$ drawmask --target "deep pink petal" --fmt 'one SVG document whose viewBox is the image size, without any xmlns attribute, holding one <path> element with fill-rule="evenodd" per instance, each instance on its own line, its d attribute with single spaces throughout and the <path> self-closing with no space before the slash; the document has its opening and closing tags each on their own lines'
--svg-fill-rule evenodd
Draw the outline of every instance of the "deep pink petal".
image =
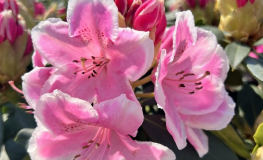
<svg viewBox="0 0 263 160">
<path fill-rule="evenodd" d="M 196 4 L 196 1 L 194 0 L 185 0 L 189 7 L 194 8 L 195 8 Z"/>
<path fill-rule="evenodd" d="M 66 134 L 71 134 L 77 132 L 83 131 L 89 127 L 90 123 L 95 123 L 99 120 L 98 114 L 95 109 L 91 105 L 91 104 L 87 102 L 73 97 L 58 90 L 56 90 L 52 93 L 43 94 L 40 99 L 37 103 L 37 106 L 35 110 L 35 116 L 41 121 L 43 125 L 51 131 L 55 135 Z"/>
<path fill-rule="evenodd" d="M 181 115 L 181 116 L 186 125 L 190 127 L 195 128 L 210 130 L 219 130 L 225 128 L 227 125 L 231 120 L 234 115 L 234 112 L 235 104 L 231 98 L 226 94 L 225 99 L 222 103 L 218 108 L 217 110 L 211 113 L 206 114 L 202 115 L 185 115 L 187 116 Z"/>
<path fill-rule="evenodd" d="M 256 0 L 248 0 L 253 4 L 255 1 Z"/>
<path fill-rule="evenodd" d="M 103 33 L 105 37 L 113 41 L 117 38 L 118 32 L 118 10 L 114 2 L 115 1 L 109 0 L 70 0 L 68 3 L 67 18 L 70 27 L 69 28 L 69 35 L 72 36 L 77 36 L 82 34 L 83 30 L 90 40 L 87 41 L 94 41 L 99 42 L 100 40 L 98 32 Z"/>
<path fill-rule="evenodd" d="M 53 67 L 45 68 L 35 67 L 31 72 L 27 73 L 23 76 L 22 77 L 23 82 L 22 87 L 23 85 L 22 91 L 23 89 L 24 96 L 28 103 L 31 107 L 35 108 L 35 104 L 40 98 L 41 94 L 41 90 L 44 84 L 51 75 L 55 70 Z"/>
<path fill-rule="evenodd" d="M 87 45 L 80 37 L 69 37 L 68 32 L 68 28 L 69 30 L 68 24 L 60 19 L 52 18 L 47 20 L 40 23 L 35 27 L 34 27 L 32 31 L 32 35 L 33 43 L 35 48 L 43 57 L 46 60 L 55 67 L 60 67 L 66 64 L 73 63 L 73 60 L 80 60 L 80 57 L 91 57 L 91 55 L 95 56 L 100 55 L 100 50 L 95 48 L 91 45 Z"/>
<path fill-rule="evenodd" d="M 155 41 L 154 45 L 156 45 L 162 40 L 163 36 L 164 33 L 167 25 L 167 22 L 165 14 L 163 14 L 163 15 L 156 27 L 155 37 Z"/>
<path fill-rule="evenodd" d="M 108 69 L 110 70 L 124 73 L 128 78 L 130 81 L 134 81 L 141 77 L 149 68 L 152 62 L 154 54 L 154 46 L 153 42 L 149 37 L 149 33 L 147 32 L 138 31 L 127 28 L 120 28 L 118 37 L 114 43 L 114 45 L 110 46 L 108 49 L 108 54 L 110 61 L 107 65 Z"/>
<path fill-rule="evenodd" d="M 151 142 L 140 142 L 132 140 L 129 136 L 124 136 L 119 134 L 115 132 L 112 132 L 111 140 L 112 138 L 111 145 L 112 147 L 110 151 L 109 160 L 120 160 L 124 159 L 131 160 L 172 160 L 176 159 L 174 154 L 171 150 L 164 146 L 163 145 Z"/>
<path fill-rule="evenodd" d="M 195 129 L 188 127 L 186 128 L 187 132 L 187 137 L 189 141 L 194 147 L 198 153 L 200 157 L 203 157 L 208 151 L 208 138 L 203 131 L 199 129 Z"/>
<path fill-rule="evenodd" d="M 143 118 L 142 107 L 135 102 L 127 99 L 125 94 L 123 94 L 118 97 L 114 99 L 108 100 L 94 105 L 94 109 L 98 112 L 99 118 L 99 125 L 109 129 L 114 130 L 123 135 L 131 135 L 135 137 L 137 133 L 137 129 L 139 128 L 143 121 Z"/>
<path fill-rule="evenodd" d="M 45 67 L 45 66 L 47 63 L 45 59 L 40 55 L 38 51 L 35 51 L 32 56 L 32 61 L 33 67 Z"/>
<path fill-rule="evenodd" d="M 248 1 L 249 0 L 236 0 L 238 8 L 240 8 L 244 6 Z M 251 3 L 252 3 L 252 2 L 251 1 Z"/>
<path fill-rule="evenodd" d="M 260 46 L 254 46 L 253 49 L 255 49 L 257 53 L 263 53 L 263 45 L 258 45 Z"/>
<path fill-rule="evenodd" d="M 115 0 L 115 3 L 118 8 L 118 10 L 123 16 L 127 11 L 127 7 L 128 3 L 127 5 L 127 0 Z"/>
</svg>

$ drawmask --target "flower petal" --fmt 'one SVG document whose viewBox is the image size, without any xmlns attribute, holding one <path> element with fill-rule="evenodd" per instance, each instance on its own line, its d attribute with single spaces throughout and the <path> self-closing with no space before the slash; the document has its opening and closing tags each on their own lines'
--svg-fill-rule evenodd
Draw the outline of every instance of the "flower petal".
<svg viewBox="0 0 263 160">
<path fill-rule="evenodd" d="M 22 76 L 23 83 L 22 84 L 23 88 L 22 88 L 24 95 L 24 96 L 29 105 L 35 109 L 35 104 L 40 98 L 41 94 L 41 90 L 44 84 L 51 75 L 54 71 L 55 73 L 55 69 L 50 67 L 48 68 L 35 67 L 32 71 Z"/>
<path fill-rule="evenodd" d="M 180 12 L 176 13 L 176 19 L 173 36 L 174 36 L 173 41 L 173 52 L 171 57 L 170 62 L 175 61 L 176 61 L 180 58 L 183 53 L 180 51 L 187 47 L 192 45 L 195 44 L 197 36 L 197 33 L 196 28 L 194 22 L 194 18 L 191 12 L 192 11 L 183 11 L 185 12 Z"/>
<path fill-rule="evenodd" d="M 188 115 L 201 115 L 209 113 L 216 111 L 218 107 L 223 101 L 225 97 L 225 90 L 224 86 L 222 82 L 218 77 L 210 75 L 211 76 L 208 76 L 202 80 L 202 84 L 203 88 L 202 89 L 197 91 L 193 94 L 176 92 L 176 93 L 177 94 L 169 95 L 169 94 L 176 91 L 172 90 L 179 87 L 177 86 L 165 85 L 163 86 L 165 95 L 170 97 L 166 97 L 174 99 L 175 104 L 178 111 L 183 114 Z"/>
<path fill-rule="evenodd" d="M 102 33 L 106 36 L 105 37 L 113 41 L 117 38 L 118 32 L 118 10 L 114 2 L 115 1 L 109 0 L 69 0 L 68 5 L 67 15 L 67 19 L 69 23 L 69 34 L 71 37 L 80 35 L 83 30 L 85 31 L 87 36 L 93 40 L 99 40 L 98 33 Z"/>
<path fill-rule="evenodd" d="M 61 67 L 66 64 L 73 63 L 73 60 L 80 60 L 80 57 L 90 57 L 91 55 L 95 56 L 100 55 L 100 50 L 93 46 L 87 44 L 79 37 L 69 37 L 68 32 L 69 27 L 67 23 L 62 21 L 61 19 L 55 18 L 51 18 L 47 20 L 42 22 L 41 22 L 35 27 L 33 28 L 32 33 L 32 38 L 35 49 L 42 55 L 44 59 L 55 67 Z"/>
<path fill-rule="evenodd" d="M 187 138 L 189 141 L 194 147 L 198 153 L 200 157 L 203 157 L 208 151 L 208 138 L 203 131 L 199 129 L 195 129 L 188 127 L 186 128 L 187 134 Z"/>
<path fill-rule="evenodd" d="M 96 123 L 98 120 L 98 116 L 97 112 L 93 108 L 90 103 L 70 96 L 56 89 L 53 93 L 49 93 L 42 95 L 40 100 L 37 103 L 37 107 L 35 110 L 35 115 L 39 121 L 55 135 L 65 134 L 66 133 L 71 134 L 75 132 L 79 132 L 87 128 L 90 123 Z"/>
<path fill-rule="evenodd" d="M 163 145 L 151 142 L 138 142 L 133 140 L 128 136 L 121 135 L 115 132 L 112 132 L 111 143 L 112 148 L 111 149 L 109 157 L 109 160 L 119 160 L 124 159 L 131 160 L 129 159 L 138 160 L 172 160 L 176 159 L 174 154 L 171 150 L 164 146 Z"/>
<path fill-rule="evenodd" d="M 71 160 L 75 158 L 75 157 L 79 155 L 85 158 L 85 154 L 86 150 L 82 147 L 90 140 L 95 136 L 99 127 L 89 127 L 88 130 L 77 133 L 74 133 L 66 136 L 64 135 L 55 136 L 55 137 L 49 132 L 44 130 L 40 127 L 37 127 L 34 132 L 29 142 L 29 146 L 28 151 L 30 155 L 31 159 L 36 160 L 34 159 L 41 160 Z M 100 149 L 96 150 L 95 154 L 100 154 Z M 87 158 L 90 155 L 86 155 Z"/>
<path fill-rule="evenodd" d="M 45 59 L 40 55 L 38 51 L 35 50 L 35 51 L 32 56 L 32 61 L 33 67 L 45 67 L 45 66 L 47 63 Z"/>
<path fill-rule="evenodd" d="M 139 104 L 133 101 L 127 99 L 125 94 L 122 94 L 116 98 L 99 103 L 94 105 L 94 110 L 95 108 L 99 115 L 99 121 L 98 125 L 114 130 L 123 135 L 131 135 L 135 137 L 137 133 L 137 129 L 139 128 L 143 121 L 143 117 L 142 108 Z"/>
<path fill-rule="evenodd" d="M 66 65 L 62 67 L 56 72 L 55 72 L 45 84 L 41 92 L 42 94 L 46 93 L 50 93 L 56 89 L 58 89 L 65 93 L 70 94 L 71 96 L 85 100 L 91 103 L 95 101 L 100 102 L 111 99 L 117 97 L 122 94 L 126 94 L 127 98 L 131 100 L 137 101 L 133 91 L 129 82 L 127 78 L 123 73 L 119 72 L 113 72 L 109 69 L 103 69 L 94 77 L 88 78 L 88 76 L 84 74 L 74 74 L 75 71 L 78 70 L 78 67 L 74 65 Z"/>
<path fill-rule="evenodd" d="M 149 32 L 145 32 L 133 30 L 134 29 L 124 28 L 120 28 L 118 37 L 114 43 L 115 44 L 111 46 L 110 45 L 108 49 L 110 62 L 107 66 L 109 67 L 109 70 L 113 70 L 115 71 L 122 72 L 127 76 L 130 81 L 134 81 L 141 77 L 149 68 L 152 62 L 154 54 L 154 46 L 153 42 L 149 37 Z"/>
<path fill-rule="evenodd" d="M 226 94 L 225 99 L 216 111 L 207 114 L 201 115 L 186 115 L 188 116 L 181 115 L 182 118 L 186 125 L 190 127 L 202 129 L 211 130 L 219 130 L 225 128 L 227 125 L 231 120 L 234 115 L 234 112 L 235 104 L 231 98 Z"/>
</svg>

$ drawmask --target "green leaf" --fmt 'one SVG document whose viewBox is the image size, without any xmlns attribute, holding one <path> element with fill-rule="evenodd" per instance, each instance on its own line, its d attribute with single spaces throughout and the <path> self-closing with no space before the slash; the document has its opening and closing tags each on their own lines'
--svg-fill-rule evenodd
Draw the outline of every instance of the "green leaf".
<svg viewBox="0 0 263 160">
<path fill-rule="evenodd" d="M 258 79 L 262 81 L 263 81 L 263 60 L 261 59 L 256 59 L 249 57 L 248 56 L 245 60 L 246 65 L 250 72 Z"/>
<path fill-rule="evenodd" d="M 165 122 L 163 121 L 164 117 L 165 116 L 159 115 L 145 115 L 145 118 L 142 127 L 151 138 L 152 140 L 156 142 L 164 145 L 171 149 L 176 155 L 177 160 L 238 160 L 237 156 L 221 141 L 211 133 L 207 132 L 207 135 L 209 139 L 209 153 L 207 153 L 204 157 L 200 158 L 195 150 L 191 145 L 192 144 L 188 143 L 187 147 L 182 150 L 178 150 L 178 149 L 172 137 L 167 130 Z"/>
<path fill-rule="evenodd" d="M 216 36 L 218 40 L 224 40 L 225 38 L 223 32 L 221 31 L 216 27 L 207 25 L 202 25 L 204 26 L 199 26 L 199 28 L 201 28 L 205 30 L 210 31 Z"/>
<path fill-rule="evenodd" d="M 234 129 L 229 125 L 227 127 L 221 130 L 217 131 L 211 131 L 211 132 L 227 144 L 235 153 L 244 158 L 249 158 L 250 156 L 250 152 L 246 149 L 244 144 L 243 142 Z"/>
<path fill-rule="evenodd" d="M 22 160 L 25 156 L 26 158 L 27 152 L 20 144 L 19 144 L 15 142 L 11 139 L 9 140 L 5 143 L 5 149 L 7 154 L 10 159 L 11 160 Z"/>
<path fill-rule="evenodd" d="M 237 97 L 237 104 L 241 109 L 242 107 L 243 113 L 244 111 L 245 118 L 250 126 L 252 127 L 256 119 L 263 109 L 263 101 L 261 97 L 255 92 L 252 87 L 247 84 L 243 86 L 242 90 L 238 92 Z"/>
<path fill-rule="evenodd" d="M 263 38 L 260 39 L 256 42 L 252 45 L 255 46 L 263 45 Z"/>
<path fill-rule="evenodd" d="M 14 140 L 16 141 L 14 142 L 16 142 L 22 146 L 26 149 L 28 148 L 28 144 L 29 140 L 31 137 L 34 131 L 34 129 L 28 128 L 23 128 L 25 129 L 21 129 L 16 136 Z"/>
<path fill-rule="evenodd" d="M 249 47 L 236 42 L 234 42 L 229 44 L 228 44 L 225 49 L 225 51 L 229 60 L 229 62 L 232 68 L 233 71 L 242 61 L 250 52 L 250 48 Z"/>
<path fill-rule="evenodd" d="M 261 146 L 263 145 L 263 123 L 261 123 L 258 127 L 253 137 L 254 137 L 255 142 Z"/>
</svg>

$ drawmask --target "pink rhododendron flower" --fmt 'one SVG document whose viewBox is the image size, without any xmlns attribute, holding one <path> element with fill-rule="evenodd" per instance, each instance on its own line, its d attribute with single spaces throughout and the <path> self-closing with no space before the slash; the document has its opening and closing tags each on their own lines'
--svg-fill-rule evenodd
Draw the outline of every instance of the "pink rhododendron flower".
<svg viewBox="0 0 263 160">
<path fill-rule="evenodd" d="M 54 67 L 38 67 L 36 66 L 32 71 L 23 75 L 22 78 L 23 81 L 22 86 L 23 93 L 26 100 L 30 107 L 32 107 L 34 110 L 36 107 L 36 102 L 40 99 L 41 93 L 41 89 L 42 89 L 44 84 L 56 70 Z"/>
<path fill-rule="evenodd" d="M 155 40 L 155 45 L 159 43 L 161 40 L 166 27 L 166 21 L 164 9 L 164 5 L 162 0 L 115 0 L 115 2 L 117 6 L 119 11 L 123 16 L 127 25 L 128 26 L 137 30 L 142 31 L 151 31 L 154 36 L 150 36 Z"/>
<path fill-rule="evenodd" d="M 141 77 L 147 70 L 150 66 L 153 59 L 154 48 L 153 41 L 149 39 L 149 32 L 136 31 L 128 28 L 118 28 L 118 11 L 114 2 L 110 0 L 70 0 L 68 4 L 67 19 L 68 23 L 55 18 L 49 19 L 36 26 L 32 31 L 32 36 L 34 47 L 43 57 L 50 64 L 59 69 L 48 80 L 43 88 L 42 94 L 44 93 L 51 92 L 55 89 L 59 89 L 76 97 L 86 100 L 90 102 L 95 100 L 102 101 L 113 98 L 122 94 L 126 94 L 129 99 L 136 99 L 129 81 L 134 81 Z"/>
<path fill-rule="evenodd" d="M 39 2 L 35 2 L 34 0 L 35 11 L 34 9 L 34 15 L 35 17 L 40 15 L 40 16 L 44 15 L 45 11 L 45 5 L 44 7 L 43 3 Z"/>
<path fill-rule="evenodd" d="M 246 5 L 246 3 L 251 2 L 249 3 L 253 4 L 255 0 L 236 0 L 238 8 L 240 8 Z"/>
<path fill-rule="evenodd" d="M 117 98 L 96 104 L 92 107 L 90 103 L 80 99 L 74 98 L 57 90 L 53 91 L 55 92 L 43 95 L 37 103 L 38 106 L 35 111 L 35 118 L 36 116 L 38 126 L 30 140 L 28 152 L 33 160 L 45 160 L 43 159 L 56 160 L 60 159 L 67 160 L 78 159 L 82 160 L 86 159 L 101 160 L 131 159 L 140 160 L 147 159 L 152 160 L 156 159 L 169 160 L 175 159 L 174 153 L 166 147 L 152 142 L 138 142 L 131 139 L 128 135 L 135 136 L 138 128 L 142 123 L 143 119 L 143 115 L 141 107 L 134 102 L 127 99 L 125 95 L 121 95 Z"/>
<path fill-rule="evenodd" d="M 18 17 L 17 16 L 19 13 L 19 8 L 17 3 L 16 0 L 0 0 L 0 12 L 4 11 L 5 10 L 11 10 L 14 17 Z"/>
<path fill-rule="evenodd" d="M 201 129 L 210 130 L 218 130 L 224 128 L 229 122 L 234 114 L 234 108 L 235 104 L 225 91 L 223 83 L 227 75 L 228 68 L 228 61 L 225 53 L 223 50 L 217 43 L 216 37 L 210 32 L 205 31 L 194 26 L 194 19 L 190 11 L 176 13 L 176 24 L 168 31 L 169 35 L 161 47 L 163 50 L 159 62 L 158 67 L 154 69 L 155 74 L 152 79 L 155 80 L 155 97 L 159 107 L 163 108 L 165 112 L 167 129 L 173 137 L 179 149 L 186 147 L 186 138 L 193 145 L 201 157 L 208 152 L 208 138 Z M 173 37 L 171 35 L 173 31 Z M 166 55 L 166 50 L 168 51 Z"/>
</svg>

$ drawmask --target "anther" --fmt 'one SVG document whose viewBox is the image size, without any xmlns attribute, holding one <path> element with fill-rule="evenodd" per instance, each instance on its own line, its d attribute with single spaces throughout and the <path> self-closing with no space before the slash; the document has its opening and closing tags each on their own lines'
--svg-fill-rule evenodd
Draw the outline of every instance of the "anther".
<svg viewBox="0 0 263 160">
<path fill-rule="evenodd" d="M 98 66 L 100 66 L 100 64 L 95 65 Z"/>
<path fill-rule="evenodd" d="M 194 84 L 196 85 L 201 85 L 203 83 L 199 82 L 197 83 Z"/>
<path fill-rule="evenodd" d="M 194 94 L 196 92 L 193 91 L 191 92 L 188 93 L 190 94 Z"/>
<path fill-rule="evenodd" d="M 94 76 L 92 72 L 91 76 L 94 77 L 95 77 L 95 74 Z"/>
<path fill-rule="evenodd" d="M 107 144 L 107 148 L 111 147 L 109 146 L 111 145 Z"/>
<path fill-rule="evenodd" d="M 95 141 L 91 140 L 87 143 L 93 143 Z"/>
<path fill-rule="evenodd" d="M 180 84 L 179 87 L 185 87 L 185 85 L 184 84 Z"/>
<path fill-rule="evenodd" d="M 85 62 L 86 60 L 87 62 L 87 59 L 83 57 L 81 57 L 80 60 Z"/>
<path fill-rule="evenodd" d="M 85 72 L 82 72 L 82 74 L 85 74 Z"/>
<path fill-rule="evenodd" d="M 98 73 L 94 70 L 92 71 L 96 74 Z"/>
<path fill-rule="evenodd" d="M 73 62 L 78 63 L 80 61 L 76 60 L 73 60 Z"/>
<path fill-rule="evenodd" d="M 179 71 L 181 72 L 177 72 L 176 75 L 183 74 L 185 72 L 183 71 Z"/>
<path fill-rule="evenodd" d="M 178 80 L 180 81 L 184 79 L 184 77 L 182 77 Z"/>
<path fill-rule="evenodd" d="M 74 74 L 77 74 L 77 72 L 74 72 Z"/>
<path fill-rule="evenodd" d="M 81 156 L 80 154 L 79 154 L 75 156 L 74 159 L 75 159 Z"/>
<path fill-rule="evenodd" d="M 88 76 L 88 79 L 92 78 L 90 77 L 92 76 Z"/>
<path fill-rule="evenodd" d="M 196 87 L 197 90 L 200 90 L 204 87 L 202 86 L 200 87 Z"/>
<path fill-rule="evenodd" d="M 81 148 L 84 149 L 85 149 L 89 147 L 89 145 L 86 145 Z"/>
<path fill-rule="evenodd" d="M 93 56 L 90 57 L 95 60 L 95 57 Z"/>
</svg>

